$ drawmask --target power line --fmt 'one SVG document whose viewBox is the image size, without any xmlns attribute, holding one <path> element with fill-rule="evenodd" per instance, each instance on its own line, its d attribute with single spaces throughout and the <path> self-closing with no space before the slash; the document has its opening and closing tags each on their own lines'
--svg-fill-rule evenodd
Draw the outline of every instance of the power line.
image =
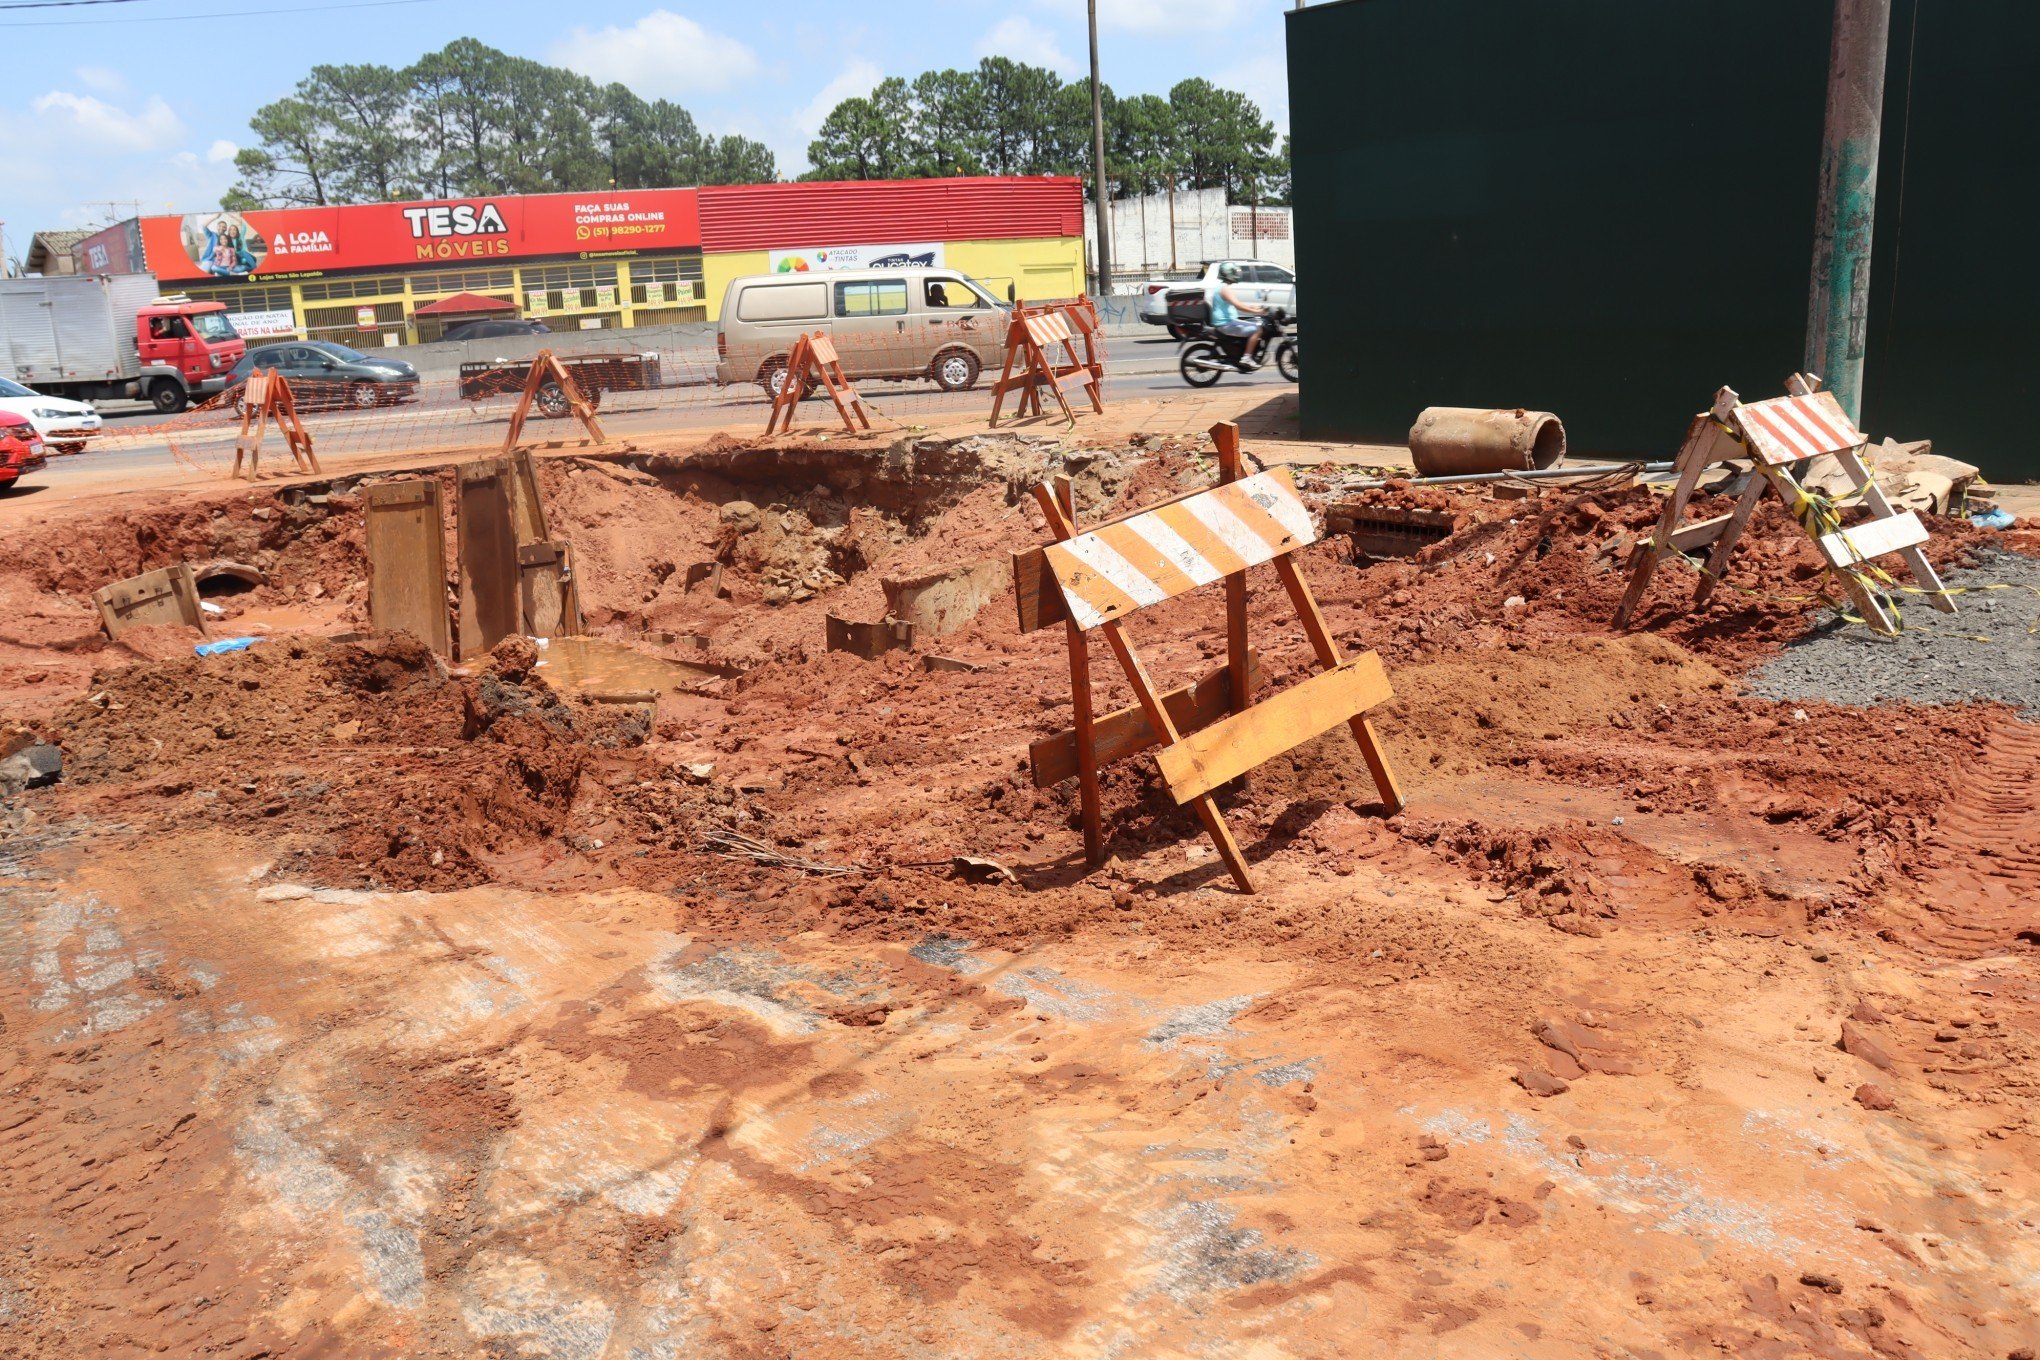
<svg viewBox="0 0 2040 1360">
<path fill-rule="evenodd" d="M 188 14 L 138 16 L 104 19 L 32 20 L 0 23 L 0 28 L 43 26 L 95 26 L 117 24 L 157 23 L 304 13 L 431 3 L 435 0 L 356 0 L 358 2 Z M 103 0 L 110 4 L 117 0 Z"/>
<path fill-rule="evenodd" d="M 134 3 L 138 0 L 9 0 L 9 3 L 0 3 L 0 10 L 6 10 L 63 7 L 82 5 L 122 3 Z"/>
</svg>

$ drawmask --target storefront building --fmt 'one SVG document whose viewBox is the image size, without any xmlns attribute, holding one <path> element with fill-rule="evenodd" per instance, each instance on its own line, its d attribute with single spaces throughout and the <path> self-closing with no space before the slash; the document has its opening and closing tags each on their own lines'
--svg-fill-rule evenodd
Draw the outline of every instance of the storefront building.
<svg viewBox="0 0 2040 1360">
<path fill-rule="evenodd" d="M 109 228 L 77 244 L 80 268 L 92 272 L 154 272 L 164 290 L 224 303 L 244 336 L 318 338 L 366 348 L 437 340 L 446 324 L 431 306 L 465 293 L 502 302 L 556 330 L 611 329 L 714 319 L 729 280 L 751 273 L 842 268 L 884 261 L 922 263 L 959 269 L 1022 298 L 1069 296 L 1083 291 L 1082 185 L 1074 178 L 1018 177 L 885 182 L 804 183 L 587 194 L 556 194 L 145 217 Z"/>
</svg>

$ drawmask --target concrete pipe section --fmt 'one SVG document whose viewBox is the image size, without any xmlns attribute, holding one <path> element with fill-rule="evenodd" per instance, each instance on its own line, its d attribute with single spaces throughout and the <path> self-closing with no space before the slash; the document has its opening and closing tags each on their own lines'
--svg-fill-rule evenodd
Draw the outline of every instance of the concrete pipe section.
<svg viewBox="0 0 2040 1360">
<path fill-rule="evenodd" d="M 1550 468 L 1565 459 L 1566 447 L 1564 427 L 1555 414 L 1519 409 L 1432 408 L 1423 410 L 1409 434 L 1409 445 L 1418 475 L 1432 476 L 1536 470 Z"/>
</svg>

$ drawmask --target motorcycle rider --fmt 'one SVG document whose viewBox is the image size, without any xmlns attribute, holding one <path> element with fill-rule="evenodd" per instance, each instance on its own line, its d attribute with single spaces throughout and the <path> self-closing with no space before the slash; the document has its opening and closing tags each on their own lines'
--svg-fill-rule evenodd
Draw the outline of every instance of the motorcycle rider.
<svg viewBox="0 0 2040 1360">
<path fill-rule="evenodd" d="M 1217 270 L 1217 285 L 1213 288 L 1208 303 L 1211 327 L 1220 334 L 1245 341 L 1242 356 L 1236 366 L 1240 372 L 1252 372 L 1260 366 L 1259 351 L 1262 345 L 1262 327 L 1260 322 L 1244 319 L 1241 313 L 1259 316 L 1265 309 L 1248 301 L 1233 288 L 1242 278 L 1238 265 L 1225 262 Z"/>
</svg>

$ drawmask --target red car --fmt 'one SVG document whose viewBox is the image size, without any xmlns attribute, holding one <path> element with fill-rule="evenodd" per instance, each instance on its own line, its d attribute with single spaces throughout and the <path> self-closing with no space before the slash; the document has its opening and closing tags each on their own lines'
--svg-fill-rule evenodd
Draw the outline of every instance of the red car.
<svg viewBox="0 0 2040 1360">
<path fill-rule="evenodd" d="M 43 442 L 28 418 L 0 411 L 0 492 L 16 485 L 22 474 L 43 467 L 46 461 Z"/>
</svg>

